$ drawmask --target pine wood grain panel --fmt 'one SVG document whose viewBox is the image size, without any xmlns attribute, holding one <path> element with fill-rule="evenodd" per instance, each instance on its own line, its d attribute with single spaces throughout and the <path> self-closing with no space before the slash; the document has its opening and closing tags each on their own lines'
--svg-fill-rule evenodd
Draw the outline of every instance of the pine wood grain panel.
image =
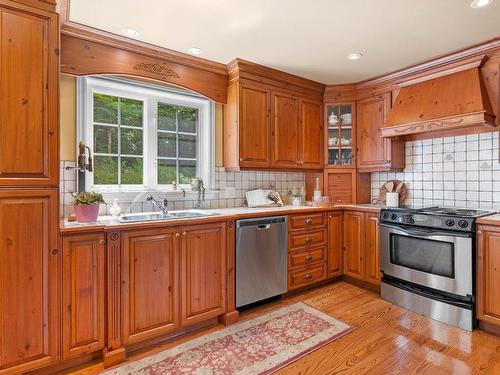
<svg viewBox="0 0 500 375">
<path fill-rule="evenodd" d="M 200 322 L 224 314 L 226 310 L 226 248 L 225 223 L 217 224 L 182 227 L 181 274 L 182 279 L 181 288 L 181 324 L 185 325 Z"/>
<path fill-rule="evenodd" d="M 179 257 L 178 232 L 176 228 L 126 232 L 122 236 L 122 317 L 123 321 L 122 334 L 122 340 L 125 345 L 140 341 L 174 331 L 179 325 L 179 308 L 178 301 L 179 281 L 178 268 Z"/>
<path fill-rule="evenodd" d="M 0 186 L 22 185 L 27 186 L 57 186 L 59 169 L 58 135 L 58 18 L 56 14 L 37 9 L 27 7 L 4 0 L 0 5 L 0 98 L 0 111 L 2 115 L 0 119 Z M 7 8 L 8 4 L 16 8 Z"/>
<path fill-rule="evenodd" d="M 0 370 L 0 374 L 18 373 L 50 364 L 59 358 L 59 294 L 58 289 L 60 273 L 60 260 L 57 231 L 58 221 L 58 193 L 56 189 L 52 190 L 0 190 Z"/>
<path fill-rule="evenodd" d="M 319 265 L 312 265 L 306 268 L 290 271 L 288 273 L 288 289 L 289 291 L 313 284 L 323 280 L 326 278 L 326 266 L 324 263 Z"/>
<path fill-rule="evenodd" d="M 292 232 L 289 236 L 289 247 L 292 252 L 295 248 L 309 247 L 317 245 L 326 244 L 327 237 L 324 228 L 319 230 L 310 230 L 303 233 L 296 233 Z"/>
<path fill-rule="evenodd" d="M 272 145 L 271 150 L 273 167 L 282 168 L 295 168 L 300 167 L 298 151 L 298 130 L 299 112 L 298 99 L 290 95 L 273 91 L 271 98 L 272 118 L 271 133 Z"/>
<path fill-rule="evenodd" d="M 300 230 L 308 228 L 320 227 L 326 224 L 325 218 L 323 213 L 310 213 L 312 214 L 290 215 L 289 218 L 289 230 Z"/>
<path fill-rule="evenodd" d="M 333 277 L 342 275 L 342 259 L 342 212 L 329 212 L 328 215 L 328 242 L 327 265 L 328 277 Z"/>
<path fill-rule="evenodd" d="M 74 236 L 63 237 L 63 282 L 62 286 L 63 302 L 63 323 L 62 327 L 63 345 L 63 358 L 69 358 L 96 351 L 104 348 L 105 332 L 105 261 L 104 232 Z"/>
<path fill-rule="evenodd" d="M 313 169 L 318 169 L 323 167 L 324 155 L 323 138 L 324 140 L 322 117 L 322 103 L 300 99 L 299 102 L 300 113 L 299 132 L 299 149 L 298 153 L 301 167 Z"/>
<path fill-rule="evenodd" d="M 354 198 L 353 194 L 355 189 L 353 185 L 353 174 L 356 171 L 346 171 L 326 170 L 325 168 L 325 192 L 331 202 L 338 204 L 341 203 L 354 203 Z"/>
<path fill-rule="evenodd" d="M 365 228 L 366 232 L 365 239 L 365 273 L 366 281 L 376 285 L 380 285 L 381 274 L 380 270 L 379 243 L 379 214 L 375 213 L 365 213 Z"/>
<path fill-rule="evenodd" d="M 259 87 L 245 85 L 241 85 L 239 93 L 239 152 L 240 158 L 239 162 L 241 167 L 267 167 L 271 164 L 269 155 L 270 143 L 270 91 Z"/>
<path fill-rule="evenodd" d="M 343 239 L 344 255 L 344 274 L 361 280 L 365 280 L 365 221 L 364 223 L 365 214 L 361 212 L 356 212 L 350 211 L 343 214 Z"/>
<path fill-rule="evenodd" d="M 322 246 L 323 247 L 313 248 L 305 251 L 299 252 L 289 253 L 288 258 L 288 268 L 291 269 L 306 266 L 318 262 L 324 262 L 326 259 L 326 247 Z"/>
</svg>

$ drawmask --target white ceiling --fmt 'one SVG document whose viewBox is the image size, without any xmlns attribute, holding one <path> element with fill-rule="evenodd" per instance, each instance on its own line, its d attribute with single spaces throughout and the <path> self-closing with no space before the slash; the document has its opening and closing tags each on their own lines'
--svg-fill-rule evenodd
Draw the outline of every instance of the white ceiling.
<svg viewBox="0 0 500 375">
<path fill-rule="evenodd" d="M 203 49 L 201 57 L 226 64 L 237 57 L 312 79 L 326 84 L 356 82 L 427 60 L 433 57 L 481 42 L 500 35 L 500 0 L 483 9 L 472 9 L 468 0 L 238 0 L 71 0 L 70 20 L 121 35 L 124 27 L 132 27 L 141 33 L 137 39 L 185 53 L 190 46 Z M 345 56 L 352 52 L 362 52 L 363 58 L 358 61 L 348 61 Z"/>
</svg>

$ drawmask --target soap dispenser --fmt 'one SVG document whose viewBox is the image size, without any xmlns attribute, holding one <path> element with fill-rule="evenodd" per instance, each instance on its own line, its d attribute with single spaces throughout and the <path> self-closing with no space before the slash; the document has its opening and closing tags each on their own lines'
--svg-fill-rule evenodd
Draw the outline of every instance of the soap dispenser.
<svg viewBox="0 0 500 375">
<path fill-rule="evenodd" d="M 118 199 L 114 199 L 113 204 L 110 208 L 109 211 L 112 216 L 119 216 L 121 209 L 119 205 L 118 204 Z"/>
</svg>

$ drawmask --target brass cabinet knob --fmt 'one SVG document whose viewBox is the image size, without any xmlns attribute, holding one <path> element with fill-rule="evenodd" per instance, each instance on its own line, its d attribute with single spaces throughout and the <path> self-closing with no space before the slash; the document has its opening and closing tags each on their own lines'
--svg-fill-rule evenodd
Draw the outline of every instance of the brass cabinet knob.
<svg viewBox="0 0 500 375">
<path fill-rule="evenodd" d="M 184 236 L 188 235 L 187 234 L 187 232 L 185 231 L 181 234 Z"/>
<path fill-rule="evenodd" d="M 312 275 L 310 274 L 306 274 L 304 277 L 304 279 L 308 280 L 312 279 Z"/>
<path fill-rule="evenodd" d="M 107 242 L 103 239 L 100 239 L 98 242 L 98 245 L 103 245 Z"/>
<path fill-rule="evenodd" d="M 311 218 L 307 218 L 305 221 L 305 224 L 309 225 L 313 223 L 311 222 L 313 222 Z"/>
<path fill-rule="evenodd" d="M 313 258 L 313 256 L 311 255 L 307 255 L 305 258 L 306 261 L 311 261 Z"/>
<path fill-rule="evenodd" d="M 305 243 L 311 243 L 312 242 L 312 238 L 305 238 Z"/>
<path fill-rule="evenodd" d="M 175 237 L 178 237 L 176 238 L 180 237 L 180 233 L 178 231 L 176 234 L 175 232 Z"/>
</svg>

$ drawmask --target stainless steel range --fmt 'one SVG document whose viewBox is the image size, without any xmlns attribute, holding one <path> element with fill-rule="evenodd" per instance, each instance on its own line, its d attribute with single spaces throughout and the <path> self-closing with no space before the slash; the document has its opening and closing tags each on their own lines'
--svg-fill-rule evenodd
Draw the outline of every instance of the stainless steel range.
<svg viewBox="0 0 500 375">
<path fill-rule="evenodd" d="M 475 218 L 490 214 L 488 211 L 433 207 L 416 209 L 410 208 L 390 208 L 381 210 L 380 223 L 380 263 L 383 274 L 381 290 L 382 298 L 399 305 L 437 320 L 471 331 L 475 325 Z"/>
</svg>

